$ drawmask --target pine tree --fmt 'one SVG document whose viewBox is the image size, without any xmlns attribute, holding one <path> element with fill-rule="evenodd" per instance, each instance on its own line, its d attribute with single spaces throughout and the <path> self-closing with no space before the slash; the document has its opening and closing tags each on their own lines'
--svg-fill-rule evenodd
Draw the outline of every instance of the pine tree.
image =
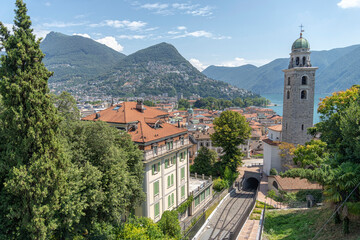
<svg viewBox="0 0 360 240">
<path fill-rule="evenodd" d="M 81 212 L 80 199 L 73 191 L 76 183 L 70 185 L 66 182 L 69 175 L 71 164 L 62 151 L 58 137 L 59 129 L 59 118 L 50 97 L 47 82 L 52 73 L 47 70 L 42 62 L 44 55 L 40 49 L 40 38 L 38 41 L 32 31 L 30 18 L 27 14 L 27 9 L 22 0 L 17 0 L 16 5 L 13 35 L 0 21 L 0 44 L 7 54 L 1 57 L 0 78 L 0 92 L 3 98 L 3 110 L 0 117 L 0 233 L 4 238 L 25 239 L 49 239 L 56 229 L 62 227 L 68 228 Z"/>
</svg>

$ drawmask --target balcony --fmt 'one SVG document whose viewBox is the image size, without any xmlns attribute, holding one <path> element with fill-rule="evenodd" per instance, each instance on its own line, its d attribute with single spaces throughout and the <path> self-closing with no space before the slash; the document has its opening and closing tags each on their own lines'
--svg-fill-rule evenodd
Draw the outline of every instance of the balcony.
<svg viewBox="0 0 360 240">
<path fill-rule="evenodd" d="M 169 150 L 168 150 L 166 145 L 160 146 L 158 146 L 157 153 L 155 155 L 153 150 L 149 150 L 144 152 L 144 161 L 147 161 L 153 158 L 161 156 L 177 150 L 187 145 L 189 145 L 189 139 L 187 138 L 183 139 L 184 143 L 183 145 L 181 140 L 175 141 L 173 143 L 173 148 Z"/>
</svg>

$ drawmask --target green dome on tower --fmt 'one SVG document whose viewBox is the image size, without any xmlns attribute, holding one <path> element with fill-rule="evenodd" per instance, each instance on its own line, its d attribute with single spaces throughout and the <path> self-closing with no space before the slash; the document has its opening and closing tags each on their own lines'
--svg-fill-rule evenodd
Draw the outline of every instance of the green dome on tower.
<svg viewBox="0 0 360 240">
<path fill-rule="evenodd" d="M 301 36 L 301 37 L 296 40 L 293 44 L 292 46 L 292 50 L 296 49 L 300 49 L 304 48 L 308 49 L 310 48 L 310 44 L 309 43 L 306 39 Z"/>
</svg>

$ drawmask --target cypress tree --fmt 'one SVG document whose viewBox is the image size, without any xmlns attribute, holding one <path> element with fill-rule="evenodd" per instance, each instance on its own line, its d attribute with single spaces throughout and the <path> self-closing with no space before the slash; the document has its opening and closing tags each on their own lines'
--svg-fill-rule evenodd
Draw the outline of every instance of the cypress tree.
<svg viewBox="0 0 360 240">
<path fill-rule="evenodd" d="M 71 166 L 60 145 L 59 132 L 59 118 L 50 97 L 47 82 L 52 73 L 47 70 L 42 62 L 44 55 L 40 49 L 40 39 L 37 40 L 31 28 L 31 23 L 26 6 L 22 0 L 17 0 L 16 5 L 14 25 L 12 34 L 0 21 L 0 50 L 5 49 L 7 55 L 1 56 L 0 79 L 0 93 L 3 98 L 3 110 L 0 117 L 0 233 L 2 238 L 27 239 L 48 239 L 53 235 L 56 229 L 66 226 L 71 226 L 72 222 L 81 211 L 81 207 L 70 204 L 71 200 L 80 203 L 80 199 L 75 196 L 71 188 L 74 187 L 75 183 L 68 184 L 67 179 Z"/>
</svg>

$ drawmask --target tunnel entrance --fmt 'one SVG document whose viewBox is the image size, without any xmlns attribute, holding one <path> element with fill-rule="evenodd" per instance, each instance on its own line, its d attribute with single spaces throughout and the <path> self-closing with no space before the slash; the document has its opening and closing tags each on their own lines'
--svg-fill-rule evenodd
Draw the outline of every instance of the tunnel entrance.
<svg viewBox="0 0 360 240">
<path fill-rule="evenodd" d="M 246 179 L 245 180 L 243 184 L 243 190 L 248 190 L 250 191 L 255 190 L 257 189 L 259 185 L 259 181 L 255 178 L 254 177 L 250 177 Z"/>
</svg>

